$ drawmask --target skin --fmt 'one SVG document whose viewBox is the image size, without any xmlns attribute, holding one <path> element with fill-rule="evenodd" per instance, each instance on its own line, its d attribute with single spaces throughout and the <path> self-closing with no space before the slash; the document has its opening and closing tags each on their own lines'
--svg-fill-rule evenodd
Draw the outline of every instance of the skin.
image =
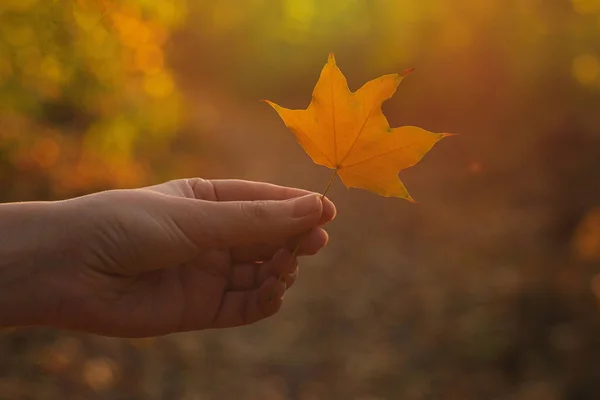
<svg viewBox="0 0 600 400">
<path fill-rule="evenodd" d="M 196 178 L 177 180 L 141 189 L 112 190 L 63 201 L 49 202 L 11 203 L 0 205 L 0 327 L 19 326 L 45 326 L 117 337 L 144 337 L 196 330 L 234 327 L 254 323 L 275 314 L 280 309 L 284 292 L 295 283 L 298 272 L 297 258 L 291 253 L 300 240 L 299 255 L 313 255 L 326 245 L 328 238 L 322 227 L 335 217 L 335 207 L 329 200 L 311 192 L 262 183 L 236 180 L 205 180 Z"/>
</svg>

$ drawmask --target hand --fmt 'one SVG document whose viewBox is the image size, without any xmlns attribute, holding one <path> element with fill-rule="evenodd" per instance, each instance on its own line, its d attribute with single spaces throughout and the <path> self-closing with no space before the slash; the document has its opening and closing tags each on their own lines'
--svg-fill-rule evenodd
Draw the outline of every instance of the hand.
<svg viewBox="0 0 600 400">
<path fill-rule="evenodd" d="M 294 283 L 298 272 L 297 261 L 291 252 L 300 239 L 299 255 L 314 254 L 326 244 L 328 238 L 321 226 L 334 218 L 335 208 L 328 199 L 321 201 L 317 194 L 302 190 L 246 181 L 187 179 L 140 189 L 108 191 L 54 203 L 53 215 L 59 229 L 54 240 L 59 248 L 53 255 L 53 273 L 45 273 L 47 285 L 53 287 L 52 306 L 47 314 L 45 324 L 61 328 L 122 337 L 146 337 L 193 330 L 231 327 L 253 323 L 277 313 L 281 305 L 283 293 Z M 284 282 L 277 280 L 282 274 Z"/>
</svg>

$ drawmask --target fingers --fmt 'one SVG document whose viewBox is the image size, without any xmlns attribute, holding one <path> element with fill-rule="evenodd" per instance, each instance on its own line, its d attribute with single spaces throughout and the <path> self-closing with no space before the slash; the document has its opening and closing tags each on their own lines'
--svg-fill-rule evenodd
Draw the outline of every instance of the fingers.
<svg viewBox="0 0 600 400">
<path fill-rule="evenodd" d="M 288 288 L 294 283 L 297 275 L 298 267 L 298 261 L 296 256 L 292 257 L 292 252 L 288 250 L 282 249 L 275 254 L 271 260 L 263 263 L 241 263 L 233 267 L 229 289 L 235 291 L 246 290 L 255 288 L 271 277 L 282 277 Z"/>
<path fill-rule="evenodd" d="M 292 257 L 292 252 L 286 249 L 280 249 L 273 257 L 270 261 L 262 264 L 258 272 L 257 282 L 263 282 L 268 280 L 270 276 L 280 277 L 281 276 L 286 283 L 288 289 L 295 281 L 295 275 L 297 275 L 298 267 L 298 261 L 296 256 Z"/>
<path fill-rule="evenodd" d="M 287 241 L 281 240 L 276 243 L 250 245 L 233 248 L 231 251 L 232 260 L 237 263 L 246 262 L 270 260 L 278 249 L 285 248 L 291 251 L 300 243 L 297 255 L 313 255 L 325 247 L 329 239 L 327 232 L 321 228 L 313 228 L 306 233 L 302 233 L 299 237 L 294 237 Z"/>
<path fill-rule="evenodd" d="M 273 315 L 281 308 L 282 302 L 282 297 L 285 291 L 285 283 L 279 281 L 274 277 L 270 277 L 257 289 L 246 291 L 233 291 L 225 293 L 221 306 L 214 319 L 213 328 L 226 328 L 250 324 L 258 321 Z"/>
<path fill-rule="evenodd" d="M 280 309 L 285 291 L 293 285 L 297 278 L 299 268 L 296 257 L 288 250 L 282 249 L 275 254 L 272 260 L 259 265 L 251 263 L 243 264 L 235 267 L 232 276 L 232 280 L 230 284 L 231 290 L 225 293 L 220 307 L 214 319 L 212 327 L 219 328 L 234 327 L 253 323 L 273 315 Z M 278 276 L 283 276 L 283 281 L 278 280 Z"/>
<path fill-rule="evenodd" d="M 286 200 L 317 193 L 297 188 L 285 187 L 267 183 L 232 179 L 228 180 L 205 180 L 197 178 L 187 180 L 193 191 L 197 199 L 201 199 L 225 202 L 236 201 Z M 328 222 L 334 218 L 336 212 L 334 204 L 326 197 L 323 200 L 323 219 L 322 224 Z"/>
<path fill-rule="evenodd" d="M 201 200 L 228 202 L 233 201 L 287 200 L 312 194 L 319 195 L 310 191 L 296 188 L 286 187 L 266 183 L 241 180 L 206 180 L 199 178 L 191 178 L 189 179 L 178 179 L 138 189 L 145 190 L 172 196 Z M 327 198 L 323 197 L 323 217 L 322 224 L 331 221 L 335 216 L 336 212 L 334 204 Z"/>
<path fill-rule="evenodd" d="M 211 185 L 217 201 L 243 201 L 266 200 L 284 200 L 316 193 L 314 193 L 306 190 L 280 186 L 262 182 L 258 182 L 230 179 L 225 180 L 200 180 L 196 181 L 190 180 L 192 185 L 197 193 L 206 190 L 204 186 Z"/>
<path fill-rule="evenodd" d="M 250 201 L 273 200 L 287 200 L 312 194 L 319 195 L 316 193 L 301 189 L 280 186 L 267 183 L 239 180 L 211 180 L 210 183 L 214 189 L 217 201 Z M 336 214 L 336 210 L 334 204 L 326 197 L 322 198 L 323 206 L 323 212 L 320 224 L 324 224 L 334 219 Z"/>
<path fill-rule="evenodd" d="M 183 232 L 187 238 L 200 247 L 229 248 L 253 244 L 270 244 L 280 242 L 282 238 L 290 238 L 317 226 L 322 218 L 323 212 L 323 204 L 315 194 L 292 199 L 279 201 L 248 201 L 216 202 L 188 199 L 178 199 L 179 206 L 169 207 L 169 216 L 176 228 Z"/>
</svg>

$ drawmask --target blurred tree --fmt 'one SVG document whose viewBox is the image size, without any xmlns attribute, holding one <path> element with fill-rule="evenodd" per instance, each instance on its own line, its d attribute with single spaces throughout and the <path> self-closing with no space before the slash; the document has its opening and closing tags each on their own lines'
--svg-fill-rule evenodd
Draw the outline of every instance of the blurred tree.
<svg viewBox="0 0 600 400">
<path fill-rule="evenodd" d="M 84 192 L 92 189 L 137 184 L 145 180 L 151 156 L 179 127 L 181 120 L 181 101 L 171 74 L 164 62 L 164 46 L 171 33 L 184 19 L 186 12 L 184 0 L 144 1 L 81 0 L 44 2 L 36 0 L 7 0 L 0 4 L 0 147 L 0 186 L 13 188 L 12 193 L 5 191 L 0 195 L 1 199 L 30 197 L 43 198 Z M 36 185 L 24 185 L 29 179 L 36 179 Z"/>
</svg>

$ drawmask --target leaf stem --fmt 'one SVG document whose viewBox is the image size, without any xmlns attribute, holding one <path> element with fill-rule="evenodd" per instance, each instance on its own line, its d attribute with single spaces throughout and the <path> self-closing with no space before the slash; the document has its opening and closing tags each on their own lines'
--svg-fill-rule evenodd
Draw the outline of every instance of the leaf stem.
<svg viewBox="0 0 600 400">
<path fill-rule="evenodd" d="M 337 167 L 329 180 L 327 185 L 320 197 L 321 202 L 330 189 L 334 181 L 338 174 Z M 306 235 L 306 233 L 301 237 L 300 237 L 288 261 L 289 264 L 297 255 L 302 241 Z M 268 301 L 271 301 L 274 295 L 275 286 L 271 292 L 268 297 Z M 284 274 L 283 272 L 278 276 L 278 281 L 282 281 Z"/>
<path fill-rule="evenodd" d="M 329 181 L 328 182 L 328 183 L 325 190 L 324 191 L 321 196 L 321 200 L 323 200 L 326 194 L 327 194 L 331 187 L 334 181 L 338 174 L 338 169 L 336 168 Z"/>
</svg>

